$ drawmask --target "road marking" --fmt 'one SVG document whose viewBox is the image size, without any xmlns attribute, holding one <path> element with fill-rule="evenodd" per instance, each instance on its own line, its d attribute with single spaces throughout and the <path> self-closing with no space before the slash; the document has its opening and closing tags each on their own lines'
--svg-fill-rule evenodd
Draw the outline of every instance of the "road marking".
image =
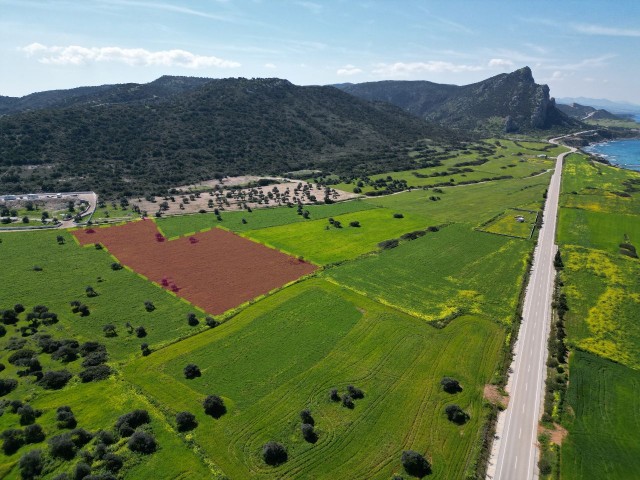
<svg viewBox="0 0 640 480">
<path fill-rule="evenodd" d="M 528 391 L 528 383 L 526 383 L 525 386 L 525 391 Z"/>
<path fill-rule="evenodd" d="M 519 434 L 518 438 L 521 439 L 522 432 L 522 428 L 519 429 Z"/>
</svg>

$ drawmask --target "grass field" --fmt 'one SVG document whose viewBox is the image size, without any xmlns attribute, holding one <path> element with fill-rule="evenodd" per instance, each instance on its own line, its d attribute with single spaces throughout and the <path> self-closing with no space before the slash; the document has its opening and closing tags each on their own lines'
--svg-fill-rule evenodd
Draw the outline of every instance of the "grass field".
<svg viewBox="0 0 640 480">
<path fill-rule="evenodd" d="M 576 208 L 562 208 L 560 212 L 560 227 L 558 231 L 558 240 L 561 244 L 578 245 L 588 248 L 598 249 L 617 254 L 619 249 L 619 244 L 625 241 L 625 234 L 629 239 L 631 243 L 640 247 L 640 215 L 619 214 L 612 212 L 597 212 Z"/>
<path fill-rule="evenodd" d="M 254 209 L 250 212 L 243 211 L 221 212 L 222 221 L 218 221 L 216 216 L 212 213 L 165 217 L 155 220 L 157 225 L 168 238 L 177 237 L 220 226 L 236 232 L 240 232 L 294 223 L 310 221 L 298 215 L 296 208 L 281 207 L 275 208 Z M 303 209 L 309 211 L 311 220 L 329 217 L 374 208 L 373 206 L 362 201 L 355 200 L 326 205 L 306 205 Z M 241 222 L 245 219 L 246 223 Z"/>
<path fill-rule="evenodd" d="M 326 264 L 354 258 L 362 254 L 377 250 L 377 244 L 384 240 L 398 237 L 404 233 L 422 229 L 435 224 L 428 216 L 420 216 L 387 209 L 379 208 L 336 216 L 335 220 L 341 222 L 342 228 L 334 228 L 326 219 L 249 231 L 243 234 L 252 239 L 296 256 L 300 255 L 305 259 L 317 264 Z M 360 222 L 360 227 L 352 227 L 348 224 L 354 221 Z M 404 218 L 394 218 L 394 213 L 404 213 Z"/>
<path fill-rule="evenodd" d="M 640 412 L 638 408 L 638 399 L 640 395 L 640 372 L 614 363 L 584 352 L 576 351 L 570 361 L 571 379 L 567 396 L 567 402 L 573 415 L 568 415 L 565 423 L 570 433 L 562 445 L 561 478 L 566 479 L 605 478 L 609 480 L 626 480 L 638 477 L 640 470 Z"/>
<path fill-rule="evenodd" d="M 509 323 L 515 313 L 517 297 L 527 255 L 532 246 L 529 242 L 473 231 L 469 225 L 455 224 L 443 229 L 374 256 L 364 258 L 326 271 L 326 275 L 333 281 L 406 312 L 433 321 L 464 313 L 482 314 L 494 320 Z"/>
<path fill-rule="evenodd" d="M 489 223 L 479 228 L 479 229 L 487 232 L 527 239 L 531 237 L 532 232 L 537 216 L 537 212 L 520 209 L 508 209 L 501 215 L 497 217 Z M 521 217 L 525 220 L 521 222 L 515 219 Z"/>
<path fill-rule="evenodd" d="M 401 471 L 400 456 L 403 449 L 412 448 L 425 453 L 433 461 L 433 478 L 462 478 L 473 466 L 478 429 L 484 415 L 482 387 L 490 379 L 505 332 L 496 324 L 476 317 L 462 317 L 445 329 L 439 331 L 420 321 L 322 281 L 314 280 L 296 285 L 248 308 L 227 324 L 136 361 L 126 368 L 126 377 L 135 378 L 142 388 L 171 412 L 184 409 L 198 413 L 200 424 L 193 437 L 205 454 L 231 478 L 323 478 L 386 479 Z M 270 440 L 280 441 L 288 448 L 289 462 L 277 468 L 266 467 L 259 458 L 261 445 Z M 352 411 L 328 400 L 331 387 L 342 390 L 351 383 L 365 390 L 365 398 L 357 401 Z M 199 403 L 208 392 L 223 396 L 228 412 L 217 421 L 200 414 Z M 310 407 L 319 437 L 316 444 L 305 443 L 299 433 L 299 411 Z M 472 415 L 464 427 L 449 423 L 443 413 L 444 406 L 454 400 Z M 441 391 L 439 380 L 446 374 L 459 378 L 465 390 L 454 397 Z M 182 369 L 189 361 L 200 365 L 203 377 L 190 381 L 183 378 Z"/>
</svg>

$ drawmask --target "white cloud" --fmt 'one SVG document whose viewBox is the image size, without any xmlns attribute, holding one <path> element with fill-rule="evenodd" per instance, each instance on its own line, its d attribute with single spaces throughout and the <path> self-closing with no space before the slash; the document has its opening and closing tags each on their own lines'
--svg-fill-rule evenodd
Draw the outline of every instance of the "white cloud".
<svg viewBox="0 0 640 480">
<path fill-rule="evenodd" d="M 427 62 L 412 62 L 406 63 L 402 62 L 398 62 L 391 64 L 382 63 L 376 64 L 373 73 L 378 75 L 387 76 L 396 76 L 405 77 L 413 74 L 422 72 L 437 73 L 456 73 L 483 70 L 483 67 L 470 65 L 458 64 L 442 61 L 431 61 Z"/>
<path fill-rule="evenodd" d="M 344 67 L 340 68 L 336 71 L 336 74 L 340 76 L 350 76 L 362 73 L 362 69 L 356 67 L 352 65 L 345 65 Z"/>
<path fill-rule="evenodd" d="M 491 67 L 506 68 L 510 68 L 514 65 L 512 61 L 506 59 L 494 58 L 490 60 L 489 59 L 488 66 Z"/>
<path fill-rule="evenodd" d="M 551 68 L 555 70 L 566 71 L 572 71 L 595 68 L 600 68 L 608 66 L 608 60 L 615 58 L 618 55 L 612 54 L 606 54 L 598 57 L 588 58 L 582 60 L 576 63 L 570 63 L 550 66 L 547 68 Z"/>
<path fill-rule="evenodd" d="M 571 26 L 574 31 L 585 34 L 592 35 L 611 36 L 634 37 L 640 37 L 640 30 L 636 29 L 629 29 L 612 27 L 590 24 L 572 24 Z"/>
<path fill-rule="evenodd" d="M 296 1 L 294 3 L 310 11 L 311 13 L 318 14 L 322 11 L 322 5 L 314 2 L 308 1 Z"/>
<path fill-rule="evenodd" d="M 239 67 L 240 63 L 223 59 L 213 56 L 203 56 L 179 49 L 152 51 L 140 48 L 102 47 L 85 47 L 72 45 L 68 46 L 48 46 L 37 43 L 33 43 L 20 49 L 30 57 L 36 57 L 38 61 L 45 64 L 66 65 L 82 65 L 90 63 L 109 62 L 118 62 L 133 66 L 153 66 L 190 68 L 194 69 L 211 67 L 224 68 L 232 68 Z"/>
<path fill-rule="evenodd" d="M 271 63 L 268 63 L 264 64 L 264 67 L 270 69 L 275 69 L 277 68 L 275 64 Z"/>
</svg>

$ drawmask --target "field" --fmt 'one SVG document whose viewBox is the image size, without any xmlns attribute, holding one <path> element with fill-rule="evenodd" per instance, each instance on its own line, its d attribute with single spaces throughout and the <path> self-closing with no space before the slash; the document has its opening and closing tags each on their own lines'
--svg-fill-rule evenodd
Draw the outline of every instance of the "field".
<svg viewBox="0 0 640 480">
<path fill-rule="evenodd" d="M 572 414 L 568 415 L 567 424 L 570 434 L 563 443 L 561 471 L 562 478 L 571 479 L 583 479 L 595 476 L 609 480 L 625 480 L 638 477 L 640 470 L 640 443 L 637 438 L 640 427 L 640 415 L 637 402 L 640 395 L 640 372 L 577 350 L 570 360 L 571 379 L 567 396 L 567 402 Z"/>
<path fill-rule="evenodd" d="M 158 227 L 168 239 L 210 229 L 219 226 L 236 232 L 240 232 L 300 222 L 308 222 L 302 215 L 297 215 L 297 208 L 278 207 L 276 208 L 266 208 L 254 209 L 250 212 L 220 212 L 221 221 L 212 213 L 165 217 L 160 218 L 155 220 Z M 371 204 L 356 200 L 324 205 L 305 205 L 303 209 L 309 211 L 309 220 L 324 218 L 374 208 Z M 241 222 L 244 218 L 246 223 Z"/>
<path fill-rule="evenodd" d="M 640 469 L 637 398 L 640 391 L 640 292 L 637 279 L 640 274 L 640 261 L 620 253 L 619 244 L 626 240 L 637 246 L 640 235 L 640 202 L 634 186 L 640 183 L 640 174 L 591 162 L 583 155 L 571 155 L 564 168 L 558 235 L 564 266 L 562 277 L 569 310 L 565 316 L 567 338 L 566 342 L 572 351 L 569 364 L 570 375 L 563 421 L 569 433 L 561 448 L 561 478 L 571 480 L 596 475 L 609 479 L 636 478 Z"/>
<path fill-rule="evenodd" d="M 326 275 L 333 281 L 398 309 L 430 321 L 436 321 L 467 313 L 480 314 L 499 322 L 509 323 L 515 313 L 518 291 L 525 268 L 527 254 L 531 248 L 530 242 L 473 231 L 469 225 L 455 224 L 374 256 L 367 257 L 327 271 Z"/>
<path fill-rule="evenodd" d="M 140 221 L 107 228 L 76 230 L 74 235 L 82 245 L 102 244 L 122 263 L 147 278 L 168 289 L 209 313 L 220 314 L 314 271 L 314 266 L 247 240 L 227 231 L 216 229 L 172 241 L 166 241 L 157 230 L 154 223 L 149 221 Z"/>
<path fill-rule="evenodd" d="M 508 209 L 503 214 L 498 216 L 487 224 L 478 229 L 491 233 L 528 239 L 532 236 L 532 232 L 537 218 L 537 212 L 533 211 L 518 209 Z M 516 219 L 521 216 L 524 220 L 521 222 Z"/>
<path fill-rule="evenodd" d="M 360 255 L 377 250 L 378 243 L 418 229 L 424 229 L 436 223 L 427 217 L 414 215 L 388 209 L 379 208 L 335 216 L 334 220 L 341 223 L 342 228 L 336 228 L 326 219 L 248 231 L 244 235 L 252 239 L 293 255 L 299 255 L 316 264 L 326 264 L 355 258 Z M 402 213 L 405 218 L 394 218 L 394 213 Z M 359 227 L 349 226 L 354 220 L 360 223 Z"/>
<path fill-rule="evenodd" d="M 213 392 L 222 395 L 229 411 L 217 421 L 203 417 L 193 439 L 230 478 L 388 478 L 401 471 L 400 454 L 407 447 L 426 453 L 434 464 L 433 478 L 462 478 L 472 462 L 477 429 L 483 417 L 482 386 L 490 379 L 504 333 L 496 324 L 476 317 L 462 317 L 444 330 L 436 330 L 425 323 L 322 281 L 310 281 L 289 288 L 247 309 L 229 323 L 133 363 L 125 372 L 172 412 L 183 409 L 195 410 L 204 395 Z M 472 417 L 464 427 L 449 423 L 441 411 L 453 398 L 441 390 L 438 383 L 443 374 L 460 378 L 465 390 L 454 398 Z M 282 441 L 288 448 L 289 462 L 275 469 L 266 468 L 259 458 L 260 446 L 270 440 Z M 328 392 L 333 386 L 342 392 L 349 383 L 364 389 L 365 397 L 357 401 L 353 411 L 329 401 Z M 299 410 L 310 407 L 319 437 L 315 445 L 304 442 L 299 433 Z M 182 368 L 191 361 L 201 366 L 202 377 L 191 381 L 183 379 Z"/>
</svg>

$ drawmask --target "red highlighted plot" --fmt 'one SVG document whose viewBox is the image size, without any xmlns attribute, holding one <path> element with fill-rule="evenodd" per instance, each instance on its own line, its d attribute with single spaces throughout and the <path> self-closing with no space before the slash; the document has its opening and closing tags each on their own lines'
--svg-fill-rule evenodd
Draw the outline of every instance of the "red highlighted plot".
<svg viewBox="0 0 640 480">
<path fill-rule="evenodd" d="M 82 245 L 101 243 L 123 264 L 210 313 L 218 314 L 314 271 L 315 266 L 221 229 L 216 229 L 168 242 L 157 229 L 155 223 L 150 221 L 139 221 L 119 226 L 105 228 L 78 230 L 73 233 Z"/>
</svg>

